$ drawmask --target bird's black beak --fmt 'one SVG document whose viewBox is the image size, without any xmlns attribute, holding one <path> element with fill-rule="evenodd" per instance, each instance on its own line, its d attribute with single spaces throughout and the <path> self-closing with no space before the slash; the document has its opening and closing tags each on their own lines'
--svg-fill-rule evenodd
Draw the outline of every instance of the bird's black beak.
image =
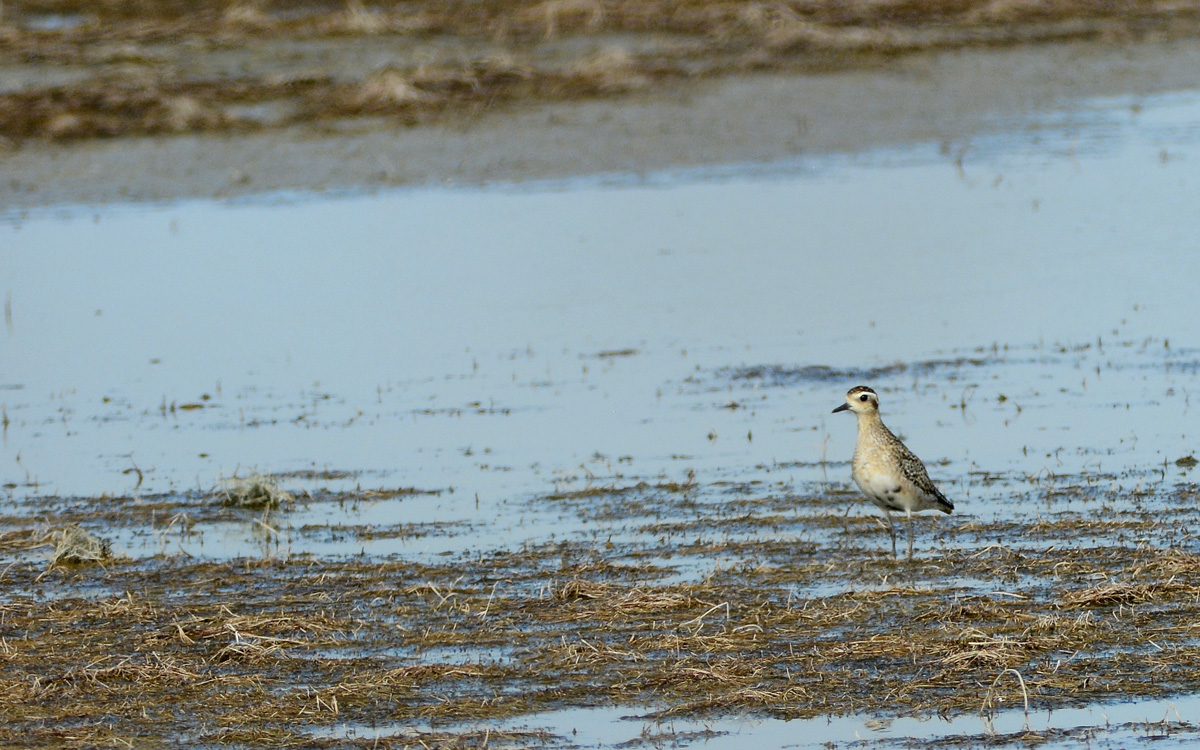
<svg viewBox="0 0 1200 750">
<path fill-rule="evenodd" d="M 844 403 L 836 408 L 831 413 L 836 413 L 850 409 L 849 404 Z"/>
</svg>

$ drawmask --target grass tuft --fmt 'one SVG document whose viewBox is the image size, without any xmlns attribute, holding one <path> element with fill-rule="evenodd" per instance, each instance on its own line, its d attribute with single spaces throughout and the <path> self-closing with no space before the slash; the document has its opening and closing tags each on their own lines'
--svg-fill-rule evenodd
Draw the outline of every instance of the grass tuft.
<svg viewBox="0 0 1200 750">
<path fill-rule="evenodd" d="M 278 482 L 270 476 L 257 473 L 252 473 L 245 477 L 232 476 L 221 480 L 214 494 L 220 498 L 223 505 L 258 510 L 273 510 L 285 505 L 290 506 L 295 502 L 294 496 L 282 488 Z"/>
</svg>

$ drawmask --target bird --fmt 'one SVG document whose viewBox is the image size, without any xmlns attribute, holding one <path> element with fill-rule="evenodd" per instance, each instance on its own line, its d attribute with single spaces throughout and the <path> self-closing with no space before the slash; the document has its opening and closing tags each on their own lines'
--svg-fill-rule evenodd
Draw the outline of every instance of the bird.
<svg viewBox="0 0 1200 750">
<path fill-rule="evenodd" d="M 897 556 L 895 527 L 892 513 L 905 512 L 908 522 L 908 561 L 913 557 L 913 534 L 912 513 L 927 510 L 937 510 L 950 515 L 955 505 L 933 484 L 923 463 L 884 425 L 879 412 L 879 397 L 875 391 L 865 386 L 856 386 L 847 392 L 844 403 L 832 410 L 834 414 L 848 410 L 857 417 L 857 436 L 852 462 L 852 478 L 864 495 L 885 513 L 891 537 L 893 557 Z"/>
</svg>

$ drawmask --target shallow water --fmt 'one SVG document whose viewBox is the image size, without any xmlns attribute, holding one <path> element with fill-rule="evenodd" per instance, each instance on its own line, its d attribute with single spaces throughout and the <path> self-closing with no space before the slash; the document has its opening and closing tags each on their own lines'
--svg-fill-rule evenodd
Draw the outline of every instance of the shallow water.
<svg viewBox="0 0 1200 750">
<path fill-rule="evenodd" d="M 1151 99 L 1091 101 L 1043 121 L 1011 121 L 969 143 L 929 145 L 765 167 L 488 188 L 413 190 L 339 197 L 281 196 L 252 202 L 58 209 L 13 217 L 1 226 L 7 314 L 0 397 L 6 417 L 0 465 L 13 513 L 26 498 L 197 492 L 236 472 L 351 471 L 347 480 L 293 482 L 293 490 L 413 487 L 442 493 L 335 509 L 318 503 L 288 517 L 290 528 L 341 523 L 457 522 L 467 531 L 359 545 L 292 535 L 287 546 L 327 554 L 436 552 L 572 532 L 562 517 L 547 521 L 521 501 L 554 488 L 644 478 L 746 479 L 753 467 L 788 465 L 784 480 L 797 491 L 846 481 L 846 468 L 820 463 L 849 457 L 853 422 L 828 415 L 846 387 L 865 380 L 882 391 L 885 417 L 926 460 L 965 514 L 1006 513 L 1013 482 L 1035 475 L 1160 471 L 1158 482 L 1187 479 L 1171 462 L 1196 450 L 1189 403 L 1200 365 L 1193 280 L 1198 279 L 1195 94 Z M 211 529 L 193 555 L 260 554 L 261 538 Z M 992 490 L 971 479 L 981 472 L 1011 479 Z M 155 551 L 122 538 L 129 555 Z"/>
<path fill-rule="evenodd" d="M 629 709 L 600 709 L 557 711 L 529 716 L 518 722 L 493 725 L 495 729 L 542 731 L 573 741 L 572 747 L 603 748 L 641 746 L 700 747 L 708 749 L 743 748 L 748 740 L 764 747 L 791 748 L 831 748 L 857 746 L 870 742 L 878 746 L 910 747 L 917 743 L 956 738 L 974 738 L 979 744 L 1013 742 L 1029 731 L 1040 735 L 1039 748 L 1117 747 L 1141 744 L 1184 746 L 1196 742 L 1198 728 L 1193 719 L 1200 710 L 1200 699 L 1186 698 L 1178 700 L 1146 700 L 1048 712 L 1006 709 L 987 716 L 969 715 L 948 719 L 931 716 L 918 718 L 822 717 L 806 720 L 736 719 L 717 722 L 682 719 L 653 720 Z M 437 728 L 379 724 L 370 727 L 343 724 L 314 731 L 317 737 L 366 739 L 411 736 Z"/>
</svg>

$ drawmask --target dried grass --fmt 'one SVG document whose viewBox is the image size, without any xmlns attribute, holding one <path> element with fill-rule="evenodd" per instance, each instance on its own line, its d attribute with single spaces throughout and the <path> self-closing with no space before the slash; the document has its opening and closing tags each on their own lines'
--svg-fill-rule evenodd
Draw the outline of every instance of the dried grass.
<svg viewBox="0 0 1200 750">
<path fill-rule="evenodd" d="M 434 95 L 419 88 L 414 84 L 412 76 L 390 68 L 379 71 L 363 82 L 360 88 L 353 98 L 355 104 L 363 109 L 412 105 L 435 99 Z"/>
<path fill-rule="evenodd" d="M 375 35 L 388 30 L 388 21 L 379 11 L 367 8 L 361 0 L 348 0 L 342 19 L 341 31 L 352 34 Z"/>
<path fill-rule="evenodd" d="M 1133 584 L 1129 583 L 1118 583 L 1088 588 L 1083 590 L 1070 592 L 1062 597 L 1061 604 L 1062 608 L 1087 608 L 1108 607 L 1127 604 L 1140 604 L 1158 600 L 1164 596 L 1183 590 L 1184 586 L 1171 580 L 1161 582 Z"/>
<path fill-rule="evenodd" d="M 1193 559 L 1174 550 L 1093 548 L 1013 555 L 1001 548 L 961 555 L 923 568 L 921 584 L 856 590 L 857 567 L 843 563 L 820 574 L 843 583 L 845 590 L 822 596 L 797 596 L 769 570 L 750 568 L 704 582 L 649 586 L 600 577 L 560 577 L 565 551 L 557 544 L 508 556 L 458 559 L 436 566 L 402 563 L 316 561 L 167 565 L 113 561 L 101 575 L 107 587 L 138 590 L 138 597 L 29 599 L 0 605 L 8 632 L 28 635 L 0 641 L 0 696 L 42 707 L 42 719 L 122 706 L 113 716 L 114 728 L 143 726 L 139 707 L 164 706 L 171 716 L 155 732 L 198 731 L 213 740 L 298 746 L 312 739 L 292 731 L 296 716 L 317 724 L 423 717 L 495 719 L 569 705 L 658 703 L 656 717 L 718 717 L 729 711 L 797 718 L 824 712 L 985 712 L 999 701 L 1025 701 L 1037 709 L 1111 697 L 1199 689 L 1200 656 L 1176 647 L 1193 639 L 1200 605 L 1189 593 L 1200 581 Z M 1019 585 L 961 597 L 954 588 L 960 576 L 1001 577 L 995 561 L 1015 559 L 1024 566 Z M 1059 563 L 1106 570 L 1110 583 L 1064 582 Z M 1147 570 L 1176 570 L 1178 578 L 1132 584 L 1110 582 Z M 0 709 L 7 726 L 30 729 L 31 718 L 14 709 Z M 18 566 L 9 572 L 17 589 L 37 571 Z M 479 737 L 450 732 L 442 740 L 473 742 Z M 590 571 L 620 571 L 592 564 Z"/>
<path fill-rule="evenodd" d="M 598 92 L 610 93 L 627 91 L 647 87 L 652 80 L 638 60 L 626 50 L 618 47 L 610 47 L 580 61 L 574 65 L 571 71 L 577 80 L 575 85 L 584 86 Z"/>
<path fill-rule="evenodd" d="M 36 529 L 17 529 L 0 532 L 0 551 L 11 552 L 24 552 L 47 546 L 56 546 L 56 540 L 61 536 L 61 532 L 53 529 L 40 528 Z"/>
<path fill-rule="evenodd" d="M 77 526 L 72 526 L 52 533 L 55 547 L 50 566 L 66 564 L 73 565 L 81 565 L 100 562 L 111 558 L 110 544 L 85 529 Z"/>
<path fill-rule="evenodd" d="M 747 14 L 746 19 L 756 26 L 768 49 L 781 50 L 823 49 L 850 52 L 893 49 L 897 47 L 896 34 L 871 28 L 840 26 L 833 26 L 806 18 L 783 5 L 779 5 L 764 13 Z"/>
<path fill-rule="evenodd" d="M 221 499 L 222 505 L 258 510 L 271 510 L 293 504 L 296 500 L 291 493 L 283 489 L 277 481 L 272 477 L 254 472 L 245 477 L 234 476 L 221 479 L 214 494 Z"/>
<path fill-rule="evenodd" d="M 183 95 L 165 98 L 163 102 L 164 111 L 163 120 L 165 129 L 177 132 L 196 130 L 209 130 L 216 129 L 226 121 L 222 113 L 213 107 L 207 105 L 192 96 Z"/>
<path fill-rule="evenodd" d="M 222 24 L 235 30 L 252 31 L 266 31 L 272 29 L 276 23 L 264 9 L 262 2 L 244 2 L 236 0 L 225 9 L 221 16 Z"/>
<path fill-rule="evenodd" d="M 937 549 L 926 549 L 913 565 L 892 560 L 870 518 L 851 523 L 837 503 L 745 495 L 727 502 L 727 490 L 691 485 L 685 490 L 641 484 L 532 500 L 536 506 L 608 514 L 634 530 L 642 520 L 682 519 L 674 530 L 610 543 L 569 539 L 425 560 L 323 559 L 206 561 L 187 559 L 110 560 L 39 579 L 40 566 L 19 558 L 55 537 L 22 529 L 0 533 L 0 546 L 18 558 L 4 572 L 6 596 L 0 608 L 0 718 L 0 745 L 62 746 L 61 733 L 76 733 L 79 716 L 106 715 L 106 733 L 78 734 L 84 744 L 137 736 L 150 745 L 180 744 L 183 738 L 261 746 L 314 746 L 301 726 L 332 727 L 342 723 L 454 721 L 420 740 L 470 744 L 484 741 L 462 721 L 522 721 L 521 716 L 575 706 L 656 706 L 658 718 L 684 716 L 717 722 L 728 714 L 797 718 L 832 713 L 985 715 L 1000 704 L 1040 710 L 1142 696 L 1200 692 L 1200 653 L 1194 647 L 1200 620 L 1200 556 L 1185 528 L 1194 528 L 1194 505 L 1114 523 L 1063 513 L 1026 525 L 953 518 L 937 526 Z M 106 498 L 95 505 L 126 518 L 135 507 Z M 769 530 L 746 519 L 756 508 L 772 519 Z M 824 532 L 807 547 L 794 538 L 812 527 Z M 779 508 L 789 502 L 803 511 L 784 519 Z M 147 504 L 162 518 L 179 508 Z M 417 741 L 399 733 L 380 744 Z"/>
<path fill-rule="evenodd" d="M 604 6 L 599 0 L 545 0 L 520 12 L 520 18 L 528 22 L 545 23 L 544 38 L 551 39 L 558 35 L 562 27 L 577 33 L 581 31 L 594 31 L 603 23 L 605 15 Z"/>
</svg>

